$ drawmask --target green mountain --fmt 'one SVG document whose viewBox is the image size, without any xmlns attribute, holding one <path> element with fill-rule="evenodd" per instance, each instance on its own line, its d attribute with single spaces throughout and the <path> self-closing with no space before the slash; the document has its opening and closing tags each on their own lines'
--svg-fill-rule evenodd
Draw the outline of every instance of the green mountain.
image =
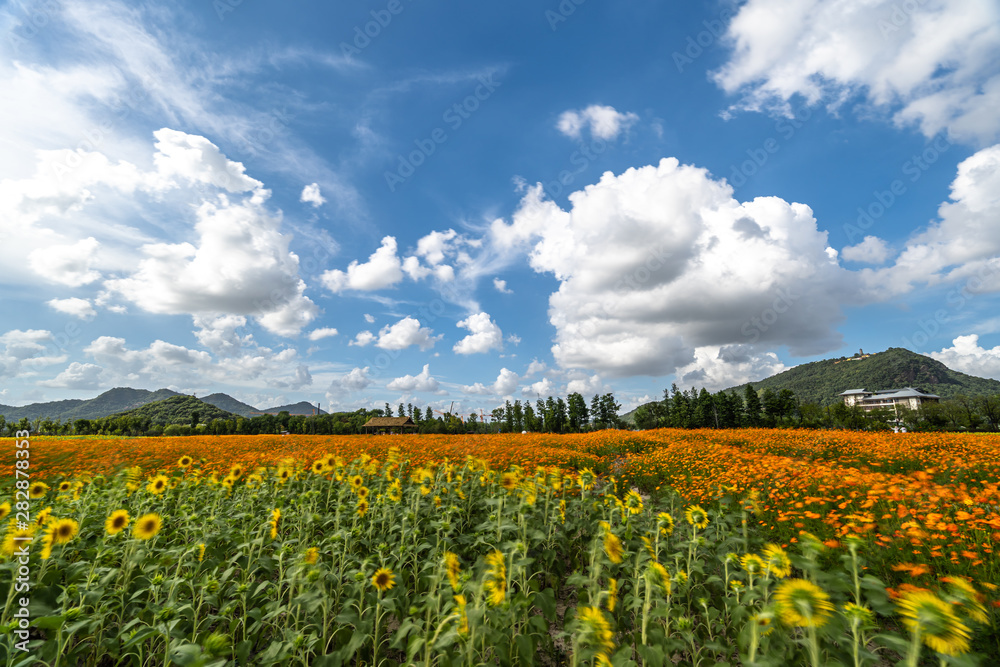
<svg viewBox="0 0 1000 667">
<path fill-rule="evenodd" d="M 842 401 L 838 394 L 849 389 L 879 390 L 912 387 L 948 399 L 960 394 L 975 396 L 1000 394 L 1000 381 L 973 376 L 952 370 L 937 360 L 900 348 L 890 348 L 884 352 L 868 355 L 818 361 L 800 365 L 751 384 L 757 391 L 791 389 L 800 402 L 829 405 Z"/>
<path fill-rule="evenodd" d="M 144 405 L 138 408 L 111 415 L 115 417 L 128 417 L 142 420 L 149 419 L 151 423 L 166 425 L 172 424 L 191 425 L 193 413 L 198 412 L 197 422 L 202 423 L 207 423 L 215 419 L 236 419 L 238 415 L 225 411 L 192 396 L 186 395 L 176 395 L 169 398 Z"/>
<path fill-rule="evenodd" d="M 297 403 L 263 409 L 259 412 L 276 415 L 283 411 L 287 411 L 291 415 L 300 415 L 309 416 L 315 414 L 327 414 L 327 412 L 317 408 L 309 402 L 303 401 Z"/>
<path fill-rule="evenodd" d="M 242 402 L 224 393 L 216 393 L 203 397 L 199 400 L 214 406 L 222 410 L 248 418 L 260 413 L 257 408 Z"/>
<path fill-rule="evenodd" d="M 154 391 L 119 387 L 107 391 L 92 399 L 73 399 L 41 403 L 35 403 L 19 407 L 0 405 L 0 413 L 9 421 L 16 421 L 25 417 L 31 420 L 41 418 L 66 421 L 83 418 L 90 419 L 101 417 L 136 408 L 149 403 L 177 395 L 177 392 L 167 389 L 161 389 Z"/>
</svg>

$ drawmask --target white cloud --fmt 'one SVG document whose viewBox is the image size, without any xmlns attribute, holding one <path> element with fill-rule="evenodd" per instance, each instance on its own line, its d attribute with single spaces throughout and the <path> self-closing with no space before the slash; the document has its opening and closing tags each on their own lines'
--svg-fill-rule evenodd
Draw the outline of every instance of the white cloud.
<svg viewBox="0 0 1000 667">
<path fill-rule="evenodd" d="M 39 381 L 38 385 L 52 388 L 75 389 L 98 389 L 102 387 L 101 376 L 103 369 L 98 365 L 87 363 L 72 362 L 66 369 L 50 380 Z"/>
<path fill-rule="evenodd" d="M 972 334 L 954 338 L 952 347 L 943 349 L 939 352 L 930 352 L 928 355 L 954 370 L 977 376 L 991 378 L 1000 380 L 1000 345 L 987 350 L 979 345 L 979 335 Z"/>
<path fill-rule="evenodd" d="M 523 388 L 522 389 L 522 395 L 533 398 L 540 398 L 544 399 L 553 394 L 556 390 L 557 386 L 555 382 L 548 378 L 542 378 L 542 379 Z"/>
<path fill-rule="evenodd" d="M 315 182 L 304 187 L 300 197 L 301 202 L 310 204 L 315 208 L 319 207 L 327 201 L 321 194 L 320 186 Z"/>
<path fill-rule="evenodd" d="M 622 113 L 610 106 L 592 105 L 582 110 L 569 110 L 562 113 L 557 123 L 557 129 L 565 135 L 574 138 L 579 138 L 586 127 L 594 137 L 606 140 L 614 139 L 620 133 L 627 130 L 640 118 L 632 112 Z"/>
<path fill-rule="evenodd" d="M 544 372 L 547 368 L 547 365 L 543 362 L 538 361 L 537 359 L 533 359 L 530 363 L 524 375 L 526 378 L 538 373 Z"/>
<path fill-rule="evenodd" d="M 444 232 L 433 231 L 418 240 L 417 247 L 415 254 L 420 257 L 423 257 L 431 266 L 435 266 L 443 262 L 446 256 L 451 250 L 451 242 L 456 238 L 457 234 L 453 229 L 449 229 Z"/>
<path fill-rule="evenodd" d="M 429 365 L 425 363 L 421 373 L 415 376 L 411 375 L 407 375 L 394 379 L 387 384 L 386 388 L 393 391 L 398 391 L 406 393 L 421 392 L 440 392 L 440 387 L 438 381 L 429 374 Z"/>
<path fill-rule="evenodd" d="M 499 292 L 505 294 L 509 294 L 514 293 L 507 286 L 506 281 L 498 278 L 494 278 L 493 281 L 494 288 Z"/>
<path fill-rule="evenodd" d="M 202 346 L 206 347 L 214 354 L 218 356 L 229 357 L 240 354 L 246 347 L 252 345 L 253 339 L 251 334 L 240 335 L 237 330 L 246 326 L 247 321 L 245 317 L 231 314 L 217 316 L 203 316 L 197 315 L 193 317 L 193 323 L 197 328 L 194 332 L 196 338 Z"/>
<path fill-rule="evenodd" d="M 513 394 L 517 387 L 520 379 L 516 373 L 506 368 L 502 368 L 493 384 L 488 386 L 478 383 L 471 385 L 466 385 L 462 388 L 465 393 L 496 396 L 504 396 Z"/>
<path fill-rule="evenodd" d="M 370 314 L 365 313 L 364 316 L 365 321 L 370 324 L 375 322 L 375 317 Z"/>
<path fill-rule="evenodd" d="M 594 374 L 588 377 L 573 379 L 568 382 L 566 387 L 567 393 L 578 393 L 586 397 L 590 396 L 597 393 L 601 393 L 604 389 L 604 385 L 599 375 Z"/>
<path fill-rule="evenodd" d="M 777 109 L 786 111 L 793 96 L 800 95 L 811 105 L 824 101 L 835 107 L 855 99 L 859 91 L 875 106 L 892 111 L 896 124 L 916 124 L 928 138 L 946 130 L 955 139 L 984 143 L 994 142 L 1000 131 L 1000 74 L 995 66 L 1000 56 L 1000 6 L 992 0 L 937 0 L 903 3 L 892 0 L 842 0 L 838 2 L 803 0 L 793 3 L 782 0 L 748 0 L 729 24 L 726 37 L 735 47 L 730 60 L 713 77 L 726 92 L 742 94 L 741 107 L 748 109 Z"/>
<path fill-rule="evenodd" d="M 429 328 L 420 326 L 419 320 L 408 316 L 395 323 L 382 328 L 379 333 L 377 347 L 390 350 L 399 350 L 416 345 L 422 350 L 431 349 L 437 341 L 441 339 L 444 335 L 433 336 L 433 331 Z"/>
<path fill-rule="evenodd" d="M 758 381 L 787 369 L 773 352 L 758 353 L 751 345 L 738 344 L 725 346 L 706 346 L 695 349 L 695 361 L 677 370 L 678 382 L 684 387 L 693 386 L 714 391 Z"/>
<path fill-rule="evenodd" d="M 45 303 L 56 310 L 84 320 L 90 319 L 96 316 L 96 311 L 89 300 L 74 297 L 72 298 L 58 299 L 54 298 Z"/>
<path fill-rule="evenodd" d="M 72 244 L 51 246 L 32 251 L 28 257 L 29 265 L 39 275 L 49 281 L 76 287 L 88 284 L 100 279 L 101 274 L 91 268 L 94 255 L 100 244 L 92 236 Z"/>
<path fill-rule="evenodd" d="M 882 264 L 888 259 L 889 253 L 889 248 L 885 241 L 875 236 L 866 236 L 861 243 L 843 248 L 840 254 L 842 258 L 848 261 L 871 264 Z"/>
<path fill-rule="evenodd" d="M 503 341 L 502 332 L 496 323 L 490 319 L 489 313 L 480 312 L 457 322 L 456 326 L 467 329 L 470 333 L 453 346 L 453 351 L 458 354 L 466 355 L 470 354 L 485 353 L 492 349 L 501 350 Z"/>
<path fill-rule="evenodd" d="M 154 156 L 154 163 L 159 173 L 170 185 L 181 179 L 191 182 L 207 184 L 224 189 L 231 193 L 239 193 L 261 189 L 264 185 L 259 181 L 246 175 L 244 164 L 228 159 L 215 144 L 204 137 L 166 128 L 154 132 L 157 152 Z"/>
<path fill-rule="evenodd" d="M 490 240 L 499 247 L 524 249 L 535 272 L 552 273 L 561 285 L 549 298 L 549 320 L 557 328 L 552 354 L 562 367 L 588 369 L 615 376 L 668 374 L 695 361 L 696 347 L 749 343 L 788 345 L 793 355 L 817 354 L 839 347 L 841 338 L 835 327 L 842 319 L 841 304 L 861 297 L 859 276 L 842 269 L 828 250 L 826 233 L 819 230 L 810 207 L 768 196 L 742 203 L 732 198 L 732 188 L 724 181 L 714 181 L 704 169 L 683 165 L 671 157 L 656 165 L 630 169 L 618 176 L 606 172 L 599 182 L 570 195 L 569 212 L 542 198 L 541 187 L 531 187 L 510 222 L 495 221 L 490 228 Z"/>
<path fill-rule="evenodd" d="M 308 336 L 309 340 L 314 341 L 320 340 L 324 338 L 332 337 L 338 335 L 338 330 L 335 328 L 325 327 L 327 328 L 319 328 L 310 332 Z"/>
<path fill-rule="evenodd" d="M 356 346 L 363 347 L 369 345 L 377 339 L 377 336 L 370 331 L 365 330 L 358 333 L 353 340 L 349 342 L 349 346 Z"/>
<path fill-rule="evenodd" d="M 506 340 L 513 345 L 516 346 L 522 341 L 521 337 L 520 337 L 515 334 L 511 334 L 507 336 Z"/>
<path fill-rule="evenodd" d="M 23 330 L 15 329 L 0 335 L 0 377 L 15 377 L 22 376 L 27 368 L 31 368 L 64 362 L 67 358 L 57 345 L 52 331 L 36 329 Z"/>
<path fill-rule="evenodd" d="M 370 367 L 367 366 L 363 368 L 356 367 L 349 372 L 344 374 L 334 381 L 332 386 L 336 385 L 350 391 L 362 391 L 374 382 L 369 375 Z"/>
<path fill-rule="evenodd" d="M 325 271 L 320 278 L 327 288 L 336 293 L 346 290 L 374 291 L 395 285 L 403 279 L 401 262 L 397 254 L 397 245 L 395 237 L 387 236 L 382 239 L 381 246 L 370 256 L 368 261 L 362 264 L 355 260 L 350 263 L 346 272 L 338 270 Z"/>
<path fill-rule="evenodd" d="M 280 232 L 280 215 L 271 215 L 256 198 L 233 204 L 224 196 L 215 203 L 205 202 L 196 211 L 197 246 L 188 242 L 176 244 L 160 243 L 143 245 L 138 269 L 125 278 L 106 280 L 105 286 L 148 312 L 167 314 L 214 314 L 223 313 L 255 316 L 259 324 L 273 333 L 286 336 L 295 335 L 318 315 L 318 308 L 304 293 L 306 285 L 298 276 L 298 257 L 289 250 L 290 237 Z"/>
<path fill-rule="evenodd" d="M 878 269 L 865 269 L 861 272 L 874 298 L 888 298 L 909 292 L 918 284 L 932 285 L 968 279 L 971 292 L 1000 291 L 1000 225 L 995 224 L 1000 217 L 1000 144 L 981 150 L 961 162 L 951 186 L 951 201 L 942 203 L 938 211 L 938 219 L 910 239 L 892 266 Z"/>
</svg>

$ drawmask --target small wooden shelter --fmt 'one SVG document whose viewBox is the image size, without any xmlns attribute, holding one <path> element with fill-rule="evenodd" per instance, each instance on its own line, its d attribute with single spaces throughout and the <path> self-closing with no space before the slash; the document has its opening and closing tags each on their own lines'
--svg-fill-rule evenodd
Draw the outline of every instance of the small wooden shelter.
<svg viewBox="0 0 1000 667">
<path fill-rule="evenodd" d="M 417 427 L 410 417 L 371 417 L 363 426 L 365 432 L 371 434 L 376 433 L 381 434 L 390 433 L 404 433 L 406 429 L 416 429 Z"/>
</svg>

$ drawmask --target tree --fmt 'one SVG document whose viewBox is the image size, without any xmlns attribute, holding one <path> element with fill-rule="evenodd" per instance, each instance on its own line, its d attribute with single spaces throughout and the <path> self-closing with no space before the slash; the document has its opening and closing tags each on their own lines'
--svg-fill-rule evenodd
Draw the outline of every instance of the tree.
<svg viewBox="0 0 1000 667">
<path fill-rule="evenodd" d="M 509 400 L 506 400 L 504 406 L 504 421 L 507 432 L 514 432 L 514 416 L 512 404 Z"/>
<path fill-rule="evenodd" d="M 991 396 L 982 396 L 977 399 L 977 404 L 979 411 L 994 431 L 1000 430 L 1000 395 L 995 395 Z"/>
<path fill-rule="evenodd" d="M 745 405 L 744 410 L 747 423 L 749 426 L 756 427 L 760 425 L 761 421 L 761 410 L 762 408 L 760 399 L 756 391 L 750 383 L 745 386 Z"/>
<path fill-rule="evenodd" d="M 426 407 L 425 416 L 425 421 L 429 422 L 433 420 L 434 418 L 432 408 L 429 406 Z"/>
<path fill-rule="evenodd" d="M 536 432 L 540 430 L 535 412 L 530 403 L 530 401 L 526 401 L 524 407 L 524 418 L 526 430 L 533 432 Z"/>
<path fill-rule="evenodd" d="M 523 408 L 520 400 L 515 400 L 513 407 L 513 425 L 515 433 L 524 431 L 524 417 Z"/>
<path fill-rule="evenodd" d="M 577 392 L 573 392 L 568 395 L 567 400 L 567 407 L 569 427 L 571 431 L 577 432 L 582 430 L 587 426 L 589 419 L 587 404 L 583 396 Z"/>
<path fill-rule="evenodd" d="M 397 411 L 397 415 L 398 417 L 402 417 L 406 416 L 404 403 L 400 403 L 398 406 Z"/>
</svg>

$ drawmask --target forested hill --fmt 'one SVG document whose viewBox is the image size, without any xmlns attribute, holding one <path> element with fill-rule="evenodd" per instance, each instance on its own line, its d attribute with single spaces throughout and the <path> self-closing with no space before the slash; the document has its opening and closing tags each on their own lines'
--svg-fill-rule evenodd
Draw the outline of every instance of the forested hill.
<svg viewBox="0 0 1000 667">
<path fill-rule="evenodd" d="M 186 395 L 178 395 L 167 399 L 147 404 L 135 409 L 113 415 L 109 418 L 127 418 L 132 420 L 164 425 L 176 424 L 183 425 L 191 425 L 195 423 L 207 423 L 215 419 L 237 419 L 238 415 L 225 411 L 192 396 Z"/>
<path fill-rule="evenodd" d="M 0 412 L 9 422 L 25 418 L 32 420 L 40 418 L 55 420 L 69 421 L 82 418 L 91 419 L 133 409 L 148 403 L 165 399 L 172 396 L 176 396 L 177 392 L 167 389 L 161 389 L 154 391 L 124 387 L 119 387 L 107 391 L 91 399 L 75 399 L 31 404 L 19 407 L 0 405 Z"/>
<path fill-rule="evenodd" d="M 819 361 L 800 365 L 760 381 L 751 383 L 759 392 L 769 388 L 776 392 L 786 388 L 793 391 L 799 402 L 829 405 L 842 401 L 838 394 L 849 389 L 879 390 L 912 387 L 948 399 L 960 394 L 979 396 L 1000 394 L 1000 381 L 972 376 L 950 369 L 937 360 L 900 348 L 890 348 L 886 351 L 869 355 Z"/>
</svg>

